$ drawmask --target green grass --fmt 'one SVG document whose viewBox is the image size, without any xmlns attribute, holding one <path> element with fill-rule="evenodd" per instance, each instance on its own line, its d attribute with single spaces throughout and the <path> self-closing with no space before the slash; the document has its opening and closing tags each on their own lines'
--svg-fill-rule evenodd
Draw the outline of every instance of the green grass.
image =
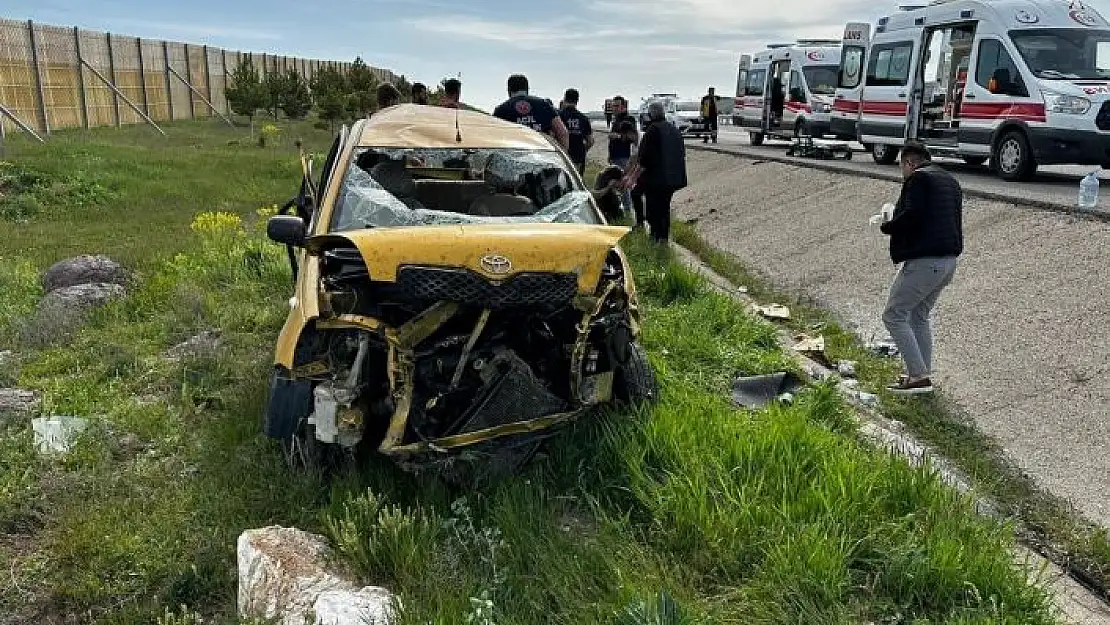
<svg viewBox="0 0 1110 625">
<path fill-rule="evenodd" d="M 431 479 L 412 477 L 377 459 L 329 484 L 285 471 L 275 445 L 261 437 L 259 424 L 273 340 L 283 320 L 290 283 L 281 248 L 264 243 L 255 209 L 284 199 L 297 183 L 293 153 L 227 143 L 245 133 L 207 124 L 171 126 L 169 142 L 136 128 L 59 136 L 49 148 L 15 145 L 7 159 L 46 174 L 51 186 L 67 174 L 48 163 L 83 158 L 107 178 L 89 175 L 119 200 L 71 211 L 49 199 L 29 222 L 14 224 L 19 244 L 0 261 L 0 282 L 11 295 L 0 309 L 0 337 L 26 314 L 38 297 L 37 272 L 73 251 L 108 252 L 140 271 L 141 285 L 125 299 L 98 312 L 71 340 L 39 349 L 18 344 L 11 382 L 43 392 L 47 412 L 88 417 L 94 425 L 74 452 L 57 462 L 36 458 L 26 422 L 0 428 L 0 560 L 11 564 L 0 582 L 0 612 L 40 621 L 65 616 L 80 622 L 126 625 L 152 623 L 183 604 L 215 623 L 235 623 L 235 537 L 245 529 L 280 523 L 327 534 L 352 575 L 402 594 L 404 623 L 1004 623 L 1049 624 L 1047 597 L 1011 559 L 1013 528 L 977 517 L 970 501 L 945 488 L 934 475 L 856 442 L 853 418 L 830 386 L 808 389 L 791 405 L 744 413 L 731 406 L 727 392 L 734 375 L 767 373 L 793 366 L 776 344 L 774 327 L 750 316 L 639 234 L 626 239 L 645 307 L 644 343 L 662 380 L 662 401 L 650 412 L 601 415 L 574 425 L 522 474 L 480 492 L 456 492 Z M 165 349 L 202 329 L 219 329 L 226 343 L 219 357 L 170 362 L 161 357 Z M 103 237 L 94 221 L 118 213 L 129 231 L 156 245 Z M 151 177 L 144 164 L 154 161 L 177 173 L 172 179 Z M 242 215 L 242 219 L 195 217 L 212 206 Z M 173 207 L 147 197 L 181 198 Z"/>
<path fill-rule="evenodd" d="M 752 272 L 734 257 L 709 245 L 690 224 L 676 223 L 673 228 L 677 242 L 693 252 L 718 273 L 738 285 L 746 286 L 751 296 L 761 302 L 775 301 L 790 304 L 793 317 L 791 325 L 797 331 L 809 331 L 818 325 L 826 339 L 827 353 L 832 360 L 852 360 L 858 362 L 858 375 L 863 387 L 882 395 L 881 412 L 886 416 L 906 424 L 913 433 L 955 464 L 972 479 L 977 489 L 1001 504 L 1002 511 L 1013 519 L 1023 540 L 1057 563 L 1073 571 L 1106 597 L 1110 597 L 1110 537 L 1105 530 L 1086 521 L 1066 502 L 1047 493 L 1007 457 L 1000 446 L 976 427 L 973 421 L 941 393 L 925 399 L 901 400 L 880 392 L 901 370 L 899 360 L 877 356 L 866 348 L 860 338 L 843 328 L 832 314 L 820 308 L 802 295 L 785 293 L 761 276 Z"/>
</svg>

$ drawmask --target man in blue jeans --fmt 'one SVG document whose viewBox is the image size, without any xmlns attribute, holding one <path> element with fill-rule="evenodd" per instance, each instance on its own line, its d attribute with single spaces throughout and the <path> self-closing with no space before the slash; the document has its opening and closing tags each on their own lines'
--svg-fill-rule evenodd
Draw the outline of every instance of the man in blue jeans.
<svg viewBox="0 0 1110 625">
<path fill-rule="evenodd" d="M 902 149 L 900 158 L 904 181 L 899 199 L 890 220 L 882 224 L 881 231 L 890 236 L 890 255 L 893 262 L 902 265 L 890 290 L 883 321 L 903 357 L 907 373 L 897 382 L 887 388 L 895 394 L 910 395 L 933 392 L 931 377 L 933 343 L 930 316 L 941 292 L 952 281 L 963 246 L 962 213 L 962 189 L 954 177 L 933 164 L 926 146 L 916 142 L 908 142 Z"/>
<path fill-rule="evenodd" d="M 633 149 L 639 140 L 636 120 L 629 114 L 627 101 L 621 96 L 617 96 L 614 100 L 614 118 L 609 132 L 608 160 L 609 164 L 619 166 L 626 174 Z M 622 198 L 625 213 L 629 212 L 633 207 L 630 189 L 623 189 Z"/>
</svg>

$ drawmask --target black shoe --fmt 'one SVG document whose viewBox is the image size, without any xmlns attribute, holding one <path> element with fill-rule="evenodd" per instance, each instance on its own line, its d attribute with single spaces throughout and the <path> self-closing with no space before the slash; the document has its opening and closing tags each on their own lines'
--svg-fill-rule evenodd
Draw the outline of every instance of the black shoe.
<svg viewBox="0 0 1110 625">
<path fill-rule="evenodd" d="M 900 379 L 897 383 L 889 385 L 886 389 L 890 392 L 897 395 L 916 395 L 932 393 L 934 388 L 929 378 L 924 378 L 914 382 L 910 382 L 908 377 Z"/>
</svg>

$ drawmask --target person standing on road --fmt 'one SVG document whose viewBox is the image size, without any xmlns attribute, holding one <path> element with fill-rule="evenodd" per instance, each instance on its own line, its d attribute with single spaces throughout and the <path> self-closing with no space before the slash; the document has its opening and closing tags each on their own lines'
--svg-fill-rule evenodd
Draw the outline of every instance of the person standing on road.
<svg viewBox="0 0 1110 625">
<path fill-rule="evenodd" d="M 703 138 L 703 143 L 707 143 L 711 137 L 714 143 L 717 143 L 718 121 L 719 112 L 714 87 L 709 87 L 707 95 L 703 97 L 701 101 L 700 112 L 707 131 L 709 134 Z"/>
<path fill-rule="evenodd" d="M 461 81 L 455 78 L 451 78 L 443 81 L 443 94 L 440 102 L 440 106 L 448 108 L 460 108 L 461 100 Z"/>
<path fill-rule="evenodd" d="M 495 109 L 494 116 L 501 119 L 526 126 L 540 132 L 552 136 L 564 150 L 568 150 L 568 137 L 567 130 L 551 101 L 529 95 L 529 85 L 526 76 L 514 73 L 507 81 L 509 98 Z"/>
<path fill-rule="evenodd" d="M 908 142 L 901 150 L 900 160 L 904 182 L 891 219 L 881 225 L 881 231 L 890 237 L 890 254 L 893 264 L 902 264 L 890 290 L 883 321 L 905 362 L 906 374 L 887 388 L 893 393 L 906 395 L 928 393 L 933 390 L 931 376 L 933 342 L 930 317 L 941 292 L 952 281 L 963 246 L 962 209 L 962 189 L 954 177 L 932 163 L 928 148 L 917 142 Z"/>
<path fill-rule="evenodd" d="M 636 185 L 643 190 L 647 221 L 652 239 L 655 243 L 666 244 L 669 240 L 671 213 L 671 201 L 674 193 L 688 185 L 685 157 L 685 144 L 681 132 L 672 124 L 667 121 L 665 107 L 661 101 L 651 102 L 648 108 L 649 125 L 645 131 L 627 179 L 624 183 L 626 187 Z"/>
<path fill-rule="evenodd" d="M 608 163 L 619 167 L 627 174 L 632 152 L 639 139 L 639 134 L 636 122 L 628 112 L 627 100 L 617 95 L 614 99 L 614 110 L 613 121 L 610 127 L 608 151 Z M 631 191 L 626 187 L 622 194 L 623 203 L 625 212 L 629 212 L 633 208 Z"/>
<path fill-rule="evenodd" d="M 594 143 L 593 132 L 590 121 L 577 107 L 581 94 L 575 89 L 571 88 L 566 90 L 559 115 L 567 129 L 569 140 L 568 154 L 578 170 L 580 174 L 584 174 L 588 151 Z"/>
</svg>

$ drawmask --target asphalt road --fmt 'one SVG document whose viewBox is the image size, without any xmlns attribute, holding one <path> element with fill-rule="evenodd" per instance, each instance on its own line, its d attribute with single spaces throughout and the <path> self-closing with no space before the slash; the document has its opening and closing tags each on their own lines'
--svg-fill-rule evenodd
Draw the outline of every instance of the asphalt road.
<svg viewBox="0 0 1110 625">
<path fill-rule="evenodd" d="M 1007 182 L 990 172 L 986 166 L 975 167 L 958 160 L 938 158 L 936 162 L 956 175 L 965 191 L 983 198 L 1048 209 L 1066 211 L 1076 210 L 1079 180 L 1095 168 L 1083 166 L 1045 166 L 1040 168 L 1034 180 L 1026 183 Z M 788 141 L 768 141 L 761 147 L 750 146 L 747 132 L 726 124 L 720 126 L 718 144 L 704 147 L 751 157 L 771 159 L 830 171 L 893 181 L 901 180 L 898 166 L 876 164 L 860 144 L 854 144 L 853 160 L 820 160 L 786 156 Z M 1099 170 L 1102 190 L 1099 207 L 1094 213 L 1110 218 L 1110 171 Z M 701 140 L 689 139 L 688 146 L 697 149 L 703 146 Z M 595 125 L 595 129 L 604 130 L 604 123 Z"/>
</svg>

